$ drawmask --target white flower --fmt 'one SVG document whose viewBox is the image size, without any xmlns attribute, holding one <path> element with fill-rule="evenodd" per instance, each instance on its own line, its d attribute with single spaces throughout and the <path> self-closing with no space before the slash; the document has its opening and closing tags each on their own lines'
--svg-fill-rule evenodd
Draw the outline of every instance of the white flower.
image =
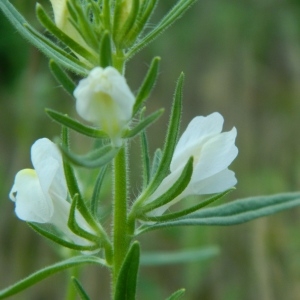
<svg viewBox="0 0 300 300">
<path fill-rule="evenodd" d="M 237 182 L 235 175 L 228 167 L 238 154 L 238 150 L 235 144 L 235 140 L 237 132 L 235 128 L 228 132 L 222 132 L 223 122 L 223 117 L 218 113 L 212 113 L 206 117 L 200 116 L 194 118 L 189 124 L 187 128 L 180 138 L 176 147 L 174 153 L 170 166 L 170 173 L 162 182 L 156 190 L 145 203 L 146 204 L 154 200 L 169 190 L 179 177 L 189 158 L 193 155 L 193 172 L 190 182 L 183 192 L 169 203 L 149 212 L 148 215 L 155 216 L 162 215 L 169 207 L 185 197 L 191 195 L 197 195 L 219 193 L 224 191 L 234 186 Z"/>
<path fill-rule="evenodd" d="M 76 99 L 76 108 L 79 115 L 84 119 L 99 125 L 101 129 L 107 133 L 110 137 L 113 145 L 119 147 L 122 143 L 121 134 L 131 119 L 133 106 L 135 101 L 135 98 L 127 84 L 125 79 L 114 67 L 108 67 L 104 69 L 100 67 L 95 67 L 86 78 L 80 81 L 74 92 L 74 95 Z"/>
<path fill-rule="evenodd" d="M 56 145 L 46 138 L 38 139 L 32 146 L 31 151 L 31 158 L 34 169 L 24 169 L 18 172 L 15 177 L 15 181 L 9 195 L 10 199 L 15 202 L 15 212 L 19 219 L 29 222 L 46 223 L 51 223 L 67 237 L 75 243 L 82 246 L 92 245 L 92 243 L 74 234 L 67 225 L 70 211 L 70 204 L 67 200 L 68 191 L 64 175 L 62 159 L 60 152 Z M 79 212 L 76 210 L 75 217 L 77 222 L 80 227 L 88 232 L 93 233 L 93 231 Z"/>
</svg>

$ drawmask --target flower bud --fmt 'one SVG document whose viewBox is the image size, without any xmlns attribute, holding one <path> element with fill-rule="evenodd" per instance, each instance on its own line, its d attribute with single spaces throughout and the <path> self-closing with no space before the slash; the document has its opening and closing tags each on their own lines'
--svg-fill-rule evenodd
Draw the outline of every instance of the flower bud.
<svg viewBox="0 0 300 300">
<path fill-rule="evenodd" d="M 67 5 L 67 0 L 50 0 L 53 9 L 54 15 L 54 20 L 57 27 L 66 34 L 79 44 L 84 47 L 84 48 L 89 49 L 89 47 L 81 36 L 70 21 L 71 16 L 68 10 Z"/>
<path fill-rule="evenodd" d="M 104 69 L 100 67 L 95 67 L 86 78 L 80 81 L 74 92 L 74 95 L 76 99 L 76 110 L 81 117 L 86 120 L 94 123 L 110 136 L 113 145 L 117 147 L 121 146 L 122 142 L 122 132 L 127 126 L 131 119 L 135 98 L 127 84 L 125 79 L 114 67 L 108 67 Z"/>
</svg>

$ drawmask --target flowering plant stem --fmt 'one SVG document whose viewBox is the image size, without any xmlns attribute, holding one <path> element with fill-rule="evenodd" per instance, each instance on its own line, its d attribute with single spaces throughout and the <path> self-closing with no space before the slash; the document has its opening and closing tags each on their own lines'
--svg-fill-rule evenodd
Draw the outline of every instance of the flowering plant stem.
<svg viewBox="0 0 300 300">
<path fill-rule="evenodd" d="M 114 208 L 113 221 L 113 247 L 114 251 L 113 266 L 113 295 L 115 291 L 115 287 L 119 273 L 121 267 L 124 259 L 129 247 L 130 243 L 130 239 L 127 233 L 127 164 L 126 149 L 126 145 L 120 149 L 114 160 L 114 203 L 113 210 Z"/>
</svg>

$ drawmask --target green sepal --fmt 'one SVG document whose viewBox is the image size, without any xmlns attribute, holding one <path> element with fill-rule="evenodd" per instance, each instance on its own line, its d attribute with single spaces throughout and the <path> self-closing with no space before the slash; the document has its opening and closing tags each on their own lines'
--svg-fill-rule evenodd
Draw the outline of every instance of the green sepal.
<svg viewBox="0 0 300 300">
<path fill-rule="evenodd" d="M 154 217 L 148 216 L 145 219 L 148 221 L 161 222 L 165 221 L 172 220 L 188 215 L 220 199 L 236 188 L 232 188 L 209 198 L 189 208 L 173 213 L 166 214 L 161 216 Z"/>
<path fill-rule="evenodd" d="M 97 177 L 93 191 L 92 197 L 91 200 L 91 211 L 94 217 L 95 216 L 96 218 L 97 214 L 97 211 L 98 205 L 100 198 L 100 193 L 103 181 L 104 180 L 107 169 L 108 166 L 106 165 L 102 167 Z"/>
<path fill-rule="evenodd" d="M 90 47 L 96 51 L 99 47 L 99 42 L 97 38 L 95 30 L 92 25 L 90 20 L 90 16 L 88 16 L 88 13 L 83 9 L 83 5 L 84 5 L 81 1 L 73 0 L 69 0 L 71 1 L 67 1 L 67 7 L 69 11 L 73 12 L 69 14 L 73 17 L 69 20 L 75 28 L 76 28 L 78 32 L 85 41 Z"/>
<path fill-rule="evenodd" d="M 99 54 L 100 60 L 100 66 L 104 68 L 110 66 L 112 66 L 112 52 L 110 35 L 108 31 L 105 31 L 103 35 L 101 40 L 100 47 L 100 56 Z"/>
<path fill-rule="evenodd" d="M 56 243 L 67 248 L 80 251 L 93 251 L 99 248 L 99 246 L 95 244 L 95 245 L 88 246 L 78 245 L 64 240 L 59 237 L 51 232 L 33 223 L 29 222 L 27 224 L 35 231 L 39 234 Z"/>
<path fill-rule="evenodd" d="M 143 131 L 149 126 L 152 124 L 163 114 L 164 110 L 163 108 L 162 108 L 151 114 L 141 121 L 138 125 L 131 129 L 127 131 L 126 132 L 122 137 L 125 138 L 132 138 L 134 137 Z"/>
<path fill-rule="evenodd" d="M 95 56 L 89 51 L 85 48 L 79 44 L 67 35 L 61 30 L 60 30 L 47 14 L 41 4 L 37 3 L 36 6 L 36 14 L 39 21 L 43 27 L 44 27 L 60 41 L 68 47 L 76 54 L 84 58 L 91 63 L 95 64 L 97 60 Z"/>
<path fill-rule="evenodd" d="M 155 57 L 152 61 L 147 73 L 137 94 L 136 99 L 133 110 L 133 116 L 139 111 L 142 106 L 144 102 L 149 96 L 152 90 L 155 85 L 158 75 L 159 71 L 160 59 L 161 61 L 160 57 Z"/>
<path fill-rule="evenodd" d="M 150 32 L 135 45 L 132 47 L 128 53 L 128 58 L 130 58 L 139 51 L 156 38 L 165 30 L 170 26 L 186 12 L 189 7 L 197 1 L 198 0 L 179 0 L 177 3 L 164 17 L 154 28 L 151 32 Z"/>
<path fill-rule="evenodd" d="M 90 300 L 90 298 L 79 281 L 78 281 L 76 277 L 72 276 L 71 279 L 78 294 L 81 300 Z"/>
<path fill-rule="evenodd" d="M 186 290 L 183 288 L 175 292 L 169 297 L 165 300 L 177 300 L 181 298 L 184 294 Z"/>
<path fill-rule="evenodd" d="M 56 45 L 48 39 L 43 36 L 32 27 L 28 23 L 23 17 L 8 0 L 0 0 L 0 8 L 8 19 L 16 29 L 22 36 L 36 47 L 48 57 L 54 59 L 58 63 L 67 69 L 72 71 L 77 74 L 84 76 L 88 75 L 88 70 L 86 65 Z"/>
<path fill-rule="evenodd" d="M 111 13 L 110 8 L 111 8 L 110 4 L 110 0 L 103 0 L 102 3 L 102 16 L 103 24 L 104 28 L 110 32 L 111 32 L 111 20 L 110 22 Z"/>
<path fill-rule="evenodd" d="M 136 293 L 137 278 L 139 267 L 140 247 L 138 242 L 134 242 L 131 246 L 125 258 L 117 279 L 115 290 L 114 300 L 134 300 Z"/>
<path fill-rule="evenodd" d="M 98 32 L 96 33 L 100 33 L 101 29 L 103 29 L 102 22 L 103 24 L 102 15 L 102 10 L 99 2 L 97 1 L 89 1 L 89 4 L 88 2 L 87 7 L 89 7 L 91 11 L 91 13 L 90 13 L 93 18 L 93 28 Z M 102 6 L 104 5 L 102 4 L 101 4 Z"/>
<path fill-rule="evenodd" d="M 79 211 L 84 218 L 87 223 L 91 226 L 98 235 L 98 236 L 103 237 L 104 235 L 106 239 L 106 234 L 101 226 L 93 216 L 92 214 L 85 203 L 82 197 L 79 197 L 77 194 L 76 203 L 76 207 L 78 211 Z"/>
<path fill-rule="evenodd" d="M 114 40 L 117 47 L 121 49 L 128 48 L 126 47 L 130 46 L 125 43 L 126 37 L 134 25 L 137 20 L 138 22 L 137 17 L 139 13 L 140 5 L 140 0 L 132 0 L 131 3 L 131 9 L 124 24 L 120 24 L 120 20 L 114 20 L 118 21 L 114 24 L 113 31 Z"/>
<path fill-rule="evenodd" d="M 68 226 L 74 234 L 78 235 L 78 236 L 83 238 L 94 243 L 98 245 L 98 248 L 102 247 L 101 246 L 101 241 L 99 237 L 85 230 L 78 225 L 75 214 L 76 214 L 76 209 L 78 205 L 78 199 L 79 199 L 78 195 L 75 195 L 73 199 L 71 204 L 68 222 Z"/>
<path fill-rule="evenodd" d="M 67 160 L 63 157 L 63 163 L 64 173 L 69 193 L 72 200 L 75 195 L 79 195 L 80 198 L 81 196 L 81 192 L 79 188 L 77 179 L 75 175 L 75 173 L 72 167 Z M 69 149 L 69 133 L 68 128 L 64 127 L 62 127 L 61 136 L 61 146 L 65 149 Z"/>
<path fill-rule="evenodd" d="M 54 274 L 62 271 L 66 269 L 82 265 L 89 264 L 96 264 L 104 266 L 107 266 L 105 260 L 102 259 L 95 256 L 79 255 L 81 256 L 76 256 L 71 258 L 54 264 L 44 268 L 34 273 L 12 285 L 7 288 L 0 291 L 0 299 L 6 298 L 16 294 L 32 286 L 46 278 Z"/>
<path fill-rule="evenodd" d="M 217 256 L 220 252 L 219 248 L 214 246 L 209 246 L 201 248 L 185 250 L 169 252 L 170 251 L 142 253 L 140 263 L 143 266 L 161 266 L 187 263 L 192 262 L 200 261 L 204 261 Z"/>
<path fill-rule="evenodd" d="M 180 176 L 172 186 L 162 195 L 156 199 L 147 204 L 146 204 L 140 208 L 141 214 L 144 214 L 155 209 L 164 205 L 170 202 L 179 195 L 183 192 L 189 183 L 190 182 L 193 171 L 193 157 L 191 157 L 186 164 Z M 148 220 L 148 216 L 141 215 L 141 219 L 146 220 Z"/>
<path fill-rule="evenodd" d="M 51 72 L 55 78 L 70 95 L 73 96 L 73 93 L 76 87 L 76 85 L 66 72 L 53 60 L 51 59 L 49 62 L 49 67 Z"/>
<path fill-rule="evenodd" d="M 139 14 L 136 19 L 136 20 L 131 29 L 128 33 L 124 39 L 124 44 L 128 47 L 135 43 L 136 40 L 145 28 L 148 21 L 155 8 L 158 1 L 159 0 L 152 0 L 148 1 L 144 1 L 140 10 Z"/>
<path fill-rule="evenodd" d="M 149 152 L 148 141 L 145 129 L 141 134 L 140 136 L 141 148 L 142 161 L 143 167 L 142 166 L 143 176 L 143 189 L 145 189 L 149 183 L 150 179 L 150 157 Z M 140 116 L 140 120 L 141 122 L 144 118 L 144 111 L 141 112 Z"/>
<path fill-rule="evenodd" d="M 243 223 L 262 217 L 274 214 L 300 205 L 300 192 L 296 193 L 290 193 L 278 194 L 267 196 L 259 196 L 246 198 L 233 201 L 229 203 L 210 208 L 203 209 L 178 219 L 171 221 L 163 222 L 151 225 L 142 225 L 137 231 L 137 235 L 147 231 L 163 228 L 178 226 L 199 225 L 224 226 L 229 226 Z"/>
<path fill-rule="evenodd" d="M 120 148 L 115 148 L 110 145 L 106 145 L 99 149 L 97 149 L 85 155 L 78 155 L 71 152 L 69 150 L 62 146 L 60 146 L 62 152 L 64 157 L 68 159 L 71 162 L 76 165 L 88 168 L 97 168 L 105 165 L 111 161 L 115 157 L 118 152 Z"/>
<path fill-rule="evenodd" d="M 108 135 L 104 132 L 95 128 L 90 126 L 84 125 L 72 118 L 64 114 L 58 112 L 54 110 L 46 108 L 45 111 L 49 117 L 61 125 L 71 129 L 86 136 L 99 139 L 100 138 L 109 139 Z"/>
<path fill-rule="evenodd" d="M 152 162 L 150 173 L 150 178 L 151 180 L 156 173 L 161 161 L 162 157 L 162 150 L 159 148 L 155 150 L 154 156 Z"/>
</svg>

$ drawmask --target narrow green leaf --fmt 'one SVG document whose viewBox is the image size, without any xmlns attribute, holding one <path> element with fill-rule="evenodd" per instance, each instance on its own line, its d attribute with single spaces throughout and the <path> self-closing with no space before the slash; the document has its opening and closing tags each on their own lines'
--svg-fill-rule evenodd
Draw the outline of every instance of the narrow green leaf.
<svg viewBox="0 0 300 300">
<path fill-rule="evenodd" d="M 115 0 L 114 10 L 113 19 L 113 35 L 114 39 L 117 33 L 117 32 L 121 26 L 122 16 L 122 12 L 123 0 Z"/>
<path fill-rule="evenodd" d="M 94 229 L 98 236 L 105 236 L 105 238 L 107 237 L 102 227 L 93 216 L 83 199 L 81 197 L 77 197 L 76 206 L 76 207 L 81 214 L 90 226 Z"/>
<path fill-rule="evenodd" d="M 142 266 L 162 266 L 174 264 L 179 264 L 199 261 L 203 261 L 214 257 L 220 253 L 219 248 L 214 246 L 209 246 L 202 248 L 189 250 L 185 250 L 173 252 L 161 252 L 145 253 L 141 255 L 141 260 L 140 262 Z"/>
<path fill-rule="evenodd" d="M 137 17 L 139 13 L 140 5 L 140 0 L 131 0 L 131 9 L 124 24 L 120 27 L 118 28 L 114 28 L 114 37 L 117 47 L 123 48 L 127 48 L 129 46 L 125 44 L 126 38 L 126 37 L 137 20 Z"/>
<path fill-rule="evenodd" d="M 45 109 L 45 110 L 49 117 L 61 125 L 65 126 L 77 132 L 90 137 L 95 138 L 103 138 L 107 139 L 108 135 L 104 132 L 93 127 L 84 125 L 77 121 L 64 114 L 63 114 L 51 109 Z"/>
<path fill-rule="evenodd" d="M 81 237 L 89 241 L 91 241 L 98 245 L 98 248 L 102 247 L 101 246 L 101 242 L 99 237 L 85 230 L 79 226 L 76 220 L 76 209 L 78 206 L 78 200 L 82 198 L 77 197 L 79 196 L 77 195 L 75 195 L 73 199 L 71 204 L 68 222 L 68 226 L 71 230 L 72 232 Z"/>
<path fill-rule="evenodd" d="M 54 59 L 58 63 L 67 69 L 72 71 L 83 76 L 87 76 L 88 72 L 86 65 L 60 48 L 52 42 L 43 36 L 32 27 L 28 23 L 18 11 L 14 7 L 8 0 L 0 0 L 0 8 L 8 19 L 16 29 L 22 36 L 36 47 L 48 57 Z"/>
<path fill-rule="evenodd" d="M 119 148 L 114 148 L 110 145 L 107 145 L 90 153 L 87 155 L 77 155 L 71 152 L 67 149 L 65 147 L 61 147 L 61 150 L 64 156 L 71 162 L 76 165 L 88 168 L 97 168 L 105 165 L 111 161 L 115 156 L 119 150 Z"/>
<path fill-rule="evenodd" d="M 35 231 L 39 234 L 56 243 L 60 245 L 74 250 L 83 251 L 93 251 L 99 248 L 99 246 L 95 244 L 96 245 L 84 246 L 75 244 L 64 240 L 59 237 L 51 232 L 33 223 L 30 223 L 29 221 L 28 225 Z"/>
<path fill-rule="evenodd" d="M 189 183 L 193 172 L 193 157 L 191 157 L 186 164 L 180 176 L 172 186 L 162 195 L 160 197 L 141 207 L 141 214 L 145 214 L 150 211 L 162 206 L 170 202 L 175 198 L 182 193 Z M 142 219 L 148 220 L 147 216 L 140 215 Z"/>
<path fill-rule="evenodd" d="M 143 31 L 144 30 L 149 19 L 155 8 L 158 1 L 159 0 L 151 0 L 149 1 L 144 1 L 140 10 L 139 14 L 136 19 L 136 20 L 131 29 L 124 40 L 124 44 L 128 47 L 130 47 L 135 42 L 138 37 Z"/>
<path fill-rule="evenodd" d="M 126 256 L 123 264 L 120 270 L 119 277 L 118 275 L 115 291 L 114 300 L 135 300 L 136 290 L 137 278 L 139 267 L 140 247 L 138 242 L 134 242 L 131 246 Z"/>
<path fill-rule="evenodd" d="M 178 80 L 176 87 L 170 118 L 164 148 L 160 162 L 156 170 L 156 173 L 151 177 L 151 181 L 147 187 L 136 200 L 133 204 L 130 212 L 128 216 L 129 223 L 133 223 L 139 210 L 140 210 L 142 203 L 155 191 L 162 181 L 169 173 L 169 168 L 173 155 L 176 145 L 178 139 L 182 108 L 182 90 L 184 77 L 183 72 Z"/>
<path fill-rule="evenodd" d="M 110 0 L 103 0 L 102 3 L 102 14 L 103 24 L 104 28 L 110 32 L 111 32 L 111 23 L 110 19 L 111 15 L 111 11 Z"/>
<path fill-rule="evenodd" d="M 67 2 L 68 9 L 73 11 L 76 15 L 76 19 L 70 19 L 71 22 L 81 36 L 89 46 L 93 49 L 98 49 L 99 45 L 99 42 L 97 38 L 96 33 L 91 23 L 90 17 L 88 12 L 86 12 L 83 5 L 85 4 L 80 1 L 75 0 L 71 0 Z"/>
<path fill-rule="evenodd" d="M 154 155 L 152 163 L 150 175 L 150 179 L 152 178 L 157 171 L 158 167 L 160 164 L 162 157 L 162 153 L 161 149 L 157 148 L 154 154 Z"/>
<path fill-rule="evenodd" d="M 76 85 L 66 72 L 53 60 L 51 59 L 49 62 L 49 67 L 52 73 L 55 78 L 70 95 L 73 96 L 73 93 L 76 87 Z"/>
<path fill-rule="evenodd" d="M 75 195 L 79 195 L 80 198 L 81 196 L 81 192 L 79 188 L 77 179 L 75 175 L 75 173 L 72 167 L 67 160 L 63 157 L 63 162 L 64 172 L 68 188 L 69 193 L 72 200 Z M 62 147 L 64 147 L 64 149 L 69 149 L 69 133 L 68 128 L 64 127 L 62 127 L 61 140 Z"/>
<path fill-rule="evenodd" d="M 145 198 L 149 196 L 159 185 L 169 172 L 169 168 L 173 155 L 174 150 L 178 139 L 179 133 L 180 122 L 182 109 L 182 91 L 184 76 L 182 73 L 177 83 L 171 114 L 165 143 L 162 158 L 155 174 L 152 179 L 143 196 Z"/>
<path fill-rule="evenodd" d="M 100 193 L 103 181 L 104 180 L 107 169 L 108 166 L 106 165 L 102 167 L 96 180 L 92 196 L 91 201 L 91 211 L 92 213 L 96 218 L 97 214 L 98 205 L 100 198 Z"/>
<path fill-rule="evenodd" d="M 177 300 L 181 298 L 184 294 L 185 293 L 185 289 L 183 288 L 175 292 L 169 297 L 165 300 Z"/>
<path fill-rule="evenodd" d="M 149 126 L 155 122 L 163 113 L 164 111 L 164 109 L 160 109 L 158 110 L 147 117 L 140 122 L 137 126 L 130 130 L 126 132 L 123 138 L 133 138 L 144 130 Z"/>
<path fill-rule="evenodd" d="M 77 266 L 88 264 L 96 264 L 106 266 L 106 264 L 104 260 L 94 256 L 80 255 L 82 256 L 77 256 L 60 262 L 44 268 L 34 273 L 12 285 L 7 288 L 0 291 L 0 299 L 6 298 L 16 294 L 34 285 L 40 281 L 54 274 L 64 270 L 70 268 Z"/>
<path fill-rule="evenodd" d="M 203 225 L 226 226 L 240 224 L 262 217 L 274 214 L 281 211 L 296 207 L 300 205 L 300 193 L 286 193 L 284 194 L 278 194 L 267 196 L 260 196 L 241 199 L 225 204 L 210 208 L 203 209 L 186 216 L 173 221 L 162 222 L 152 225 L 142 225 L 138 230 L 138 235 L 140 233 L 165 227 L 195 225 Z"/>
<path fill-rule="evenodd" d="M 72 50 L 77 54 L 84 58 L 88 61 L 92 63 L 96 63 L 97 60 L 95 56 L 85 48 L 83 47 L 67 35 L 55 25 L 55 24 L 47 14 L 41 4 L 37 3 L 36 6 L 36 14 L 38 19 L 42 26 L 43 26 L 60 41 L 70 48 Z"/>
<path fill-rule="evenodd" d="M 220 199 L 226 195 L 233 190 L 235 189 L 233 188 L 221 193 L 220 193 L 201 202 L 189 208 L 182 210 L 178 212 L 166 214 L 161 216 L 153 217 L 146 216 L 147 221 L 151 221 L 158 222 L 173 220 L 187 215 L 199 210 L 200 209 Z"/>
<path fill-rule="evenodd" d="M 128 53 L 127 57 L 130 58 L 158 36 L 159 35 L 170 26 L 186 12 L 189 7 L 197 1 L 198 0 L 179 0 L 175 6 L 170 10 L 168 14 L 166 14 L 162 20 L 156 25 L 154 29 L 143 38 L 135 45 L 134 45 Z"/>
<path fill-rule="evenodd" d="M 158 75 L 159 71 L 160 57 L 155 57 L 152 61 L 144 80 L 137 94 L 136 99 L 133 110 L 133 116 L 137 113 L 142 106 L 144 102 L 149 96 L 151 92 L 155 85 Z"/>
<path fill-rule="evenodd" d="M 108 31 L 105 31 L 103 35 L 101 40 L 100 47 L 100 66 L 104 68 L 110 66 L 112 66 L 112 51 L 111 44 L 110 35 Z"/>
<path fill-rule="evenodd" d="M 146 130 L 142 131 L 140 138 L 141 144 L 142 164 L 143 165 L 142 169 L 143 173 L 143 189 L 145 189 L 149 183 L 150 179 L 150 160 L 148 142 L 147 136 L 145 131 Z M 144 111 L 142 111 L 140 116 L 140 120 L 143 120 L 144 118 Z"/>
<path fill-rule="evenodd" d="M 81 300 L 90 300 L 90 299 L 86 292 L 79 281 L 73 276 L 72 278 L 71 278 L 76 290 L 77 290 L 78 293 Z"/>
</svg>

